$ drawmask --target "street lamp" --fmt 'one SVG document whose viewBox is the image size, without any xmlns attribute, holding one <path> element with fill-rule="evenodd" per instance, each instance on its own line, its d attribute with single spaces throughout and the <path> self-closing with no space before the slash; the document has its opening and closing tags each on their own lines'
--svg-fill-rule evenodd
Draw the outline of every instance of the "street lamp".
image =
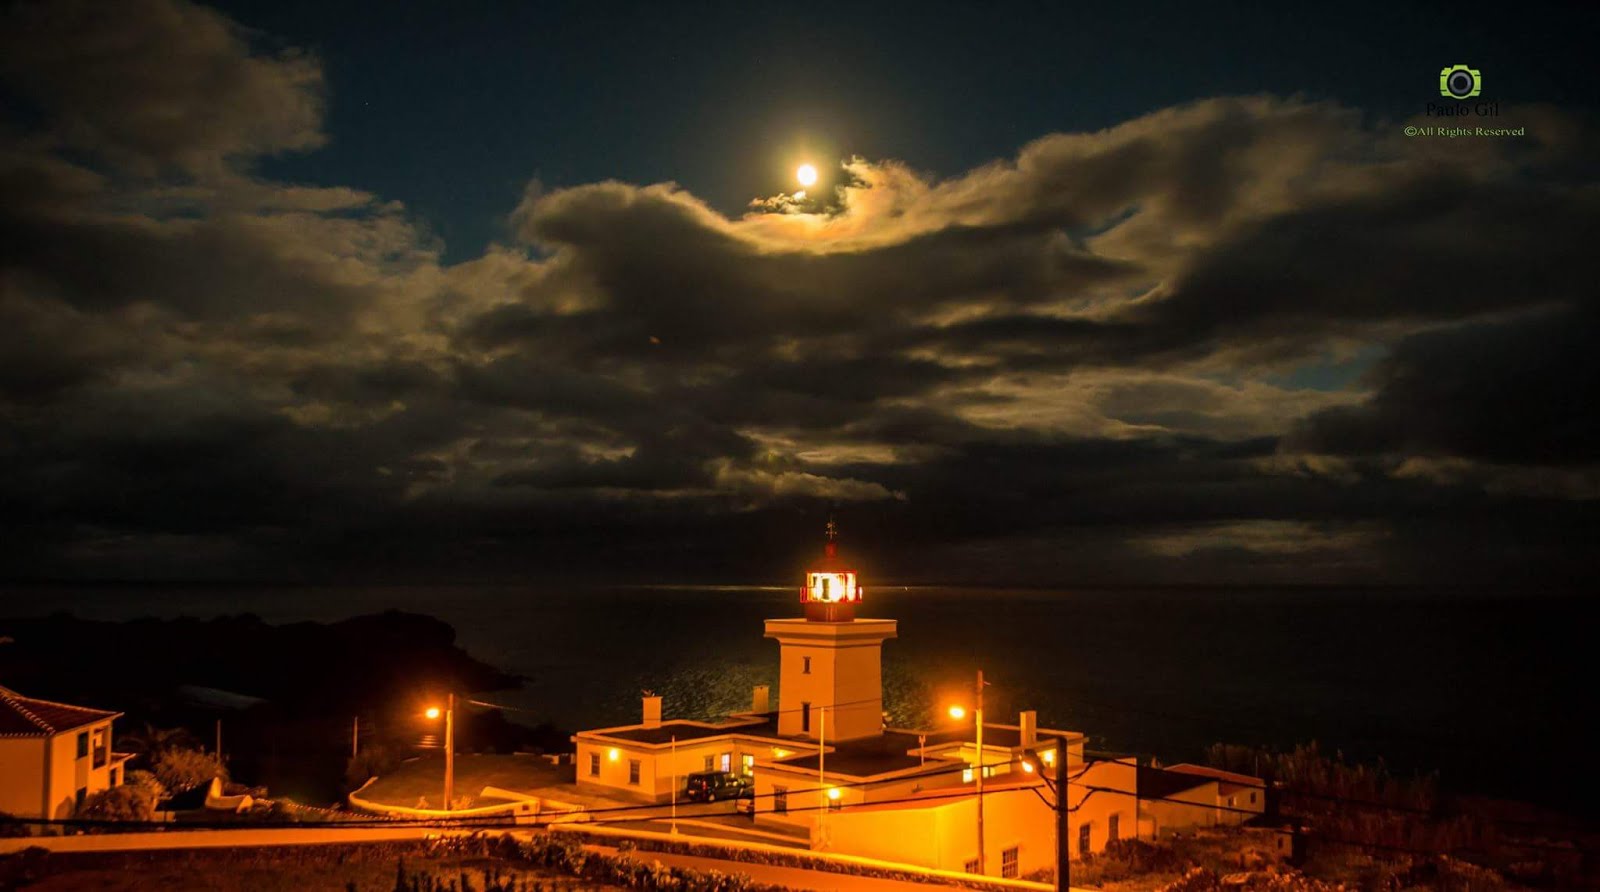
<svg viewBox="0 0 1600 892">
<path fill-rule="evenodd" d="M 453 802 L 453 741 L 454 727 L 453 716 L 455 705 L 455 696 L 452 692 L 447 694 L 446 705 L 442 712 L 445 724 L 444 752 L 445 756 L 444 795 L 444 811 L 451 811 Z M 425 716 L 430 720 L 438 720 L 441 715 L 441 708 L 434 706 L 425 710 Z"/>
<path fill-rule="evenodd" d="M 1031 750 L 1024 751 L 1021 764 L 1024 771 L 1031 774 L 1037 771 L 1054 793 L 1056 848 L 1056 887 L 1059 892 L 1070 892 L 1069 810 L 1066 799 L 1067 794 L 1066 765 L 1066 739 L 1058 736 L 1053 738 L 1055 748 L 1041 754 Z M 1043 767 L 1053 767 L 1054 782 L 1044 776 Z"/>
<path fill-rule="evenodd" d="M 975 739 L 976 753 L 976 767 L 975 771 L 978 859 L 978 873 L 982 875 L 986 874 L 986 861 L 984 849 L 984 804 L 983 795 L 984 779 L 983 702 L 985 682 L 982 670 L 978 670 L 976 676 L 974 717 L 976 729 Z M 964 720 L 968 712 L 962 705 L 951 705 L 947 711 L 951 718 L 958 721 Z"/>
</svg>

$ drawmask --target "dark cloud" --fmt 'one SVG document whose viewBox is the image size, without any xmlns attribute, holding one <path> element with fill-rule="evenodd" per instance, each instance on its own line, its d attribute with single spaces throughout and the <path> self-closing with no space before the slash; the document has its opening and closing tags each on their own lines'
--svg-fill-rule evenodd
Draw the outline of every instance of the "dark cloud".
<svg viewBox="0 0 1600 892">
<path fill-rule="evenodd" d="M 30 104 L 7 119 L 13 138 L 0 158 L 0 537 L 14 572 L 53 575 L 380 575 L 766 578 L 812 544 L 820 515 L 839 510 L 873 572 L 912 579 L 1318 581 L 1491 577 L 1532 565 L 1575 576 L 1600 497 L 1593 424 L 1595 307 L 1585 239 L 1597 222 L 1588 124 L 1550 109 L 1529 109 L 1536 134 L 1518 145 L 1415 143 L 1338 105 L 1267 97 L 1220 98 L 1157 111 L 1100 132 L 1044 135 L 1008 158 L 941 181 L 894 161 L 850 159 L 827 201 L 767 201 L 732 219 L 679 186 L 609 182 L 526 193 L 511 220 L 515 241 L 453 265 L 408 209 L 352 188 L 295 186 L 258 175 L 260 158 L 322 145 L 323 75 L 313 55 L 272 49 L 216 12 L 176 0 L 110 6 L 20 4 L 5 14 L 3 89 Z"/>
</svg>

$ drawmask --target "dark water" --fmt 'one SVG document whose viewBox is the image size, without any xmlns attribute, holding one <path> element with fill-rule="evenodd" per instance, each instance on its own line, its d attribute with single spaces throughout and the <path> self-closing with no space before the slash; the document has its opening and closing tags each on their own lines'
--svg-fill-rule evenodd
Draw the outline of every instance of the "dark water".
<svg viewBox="0 0 1600 892">
<path fill-rule="evenodd" d="M 1036 591 L 868 588 L 868 615 L 897 618 L 901 636 L 885 646 L 886 705 L 897 724 L 926 723 L 945 702 L 967 697 L 975 669 L 986 671 L 992 720 L 1028 707 L 1039 710 L 1042 723 L 1086 732 L 1092 749 L 1190 759 L 1215 741 L 1285 746 L 1311 740 L 1363 759 L 1382 757 L 1400 771 L 1439 770 L 1447 787 L 1565 805 L 1578 798 L 1570 779 L 1590 757 L 1578 725 L 1593 708 L 1590 633 L 1581 599 L 1510 592 L 1453 592 L 1412 589 L 1135 589 Z M 255 613 L 270 621 L 326 620 L 394 608 L 436 615 L 452 623 L 471 654 L 529 679 L 522 690 L 489 697 L 524 710 L 523 720 L 549 719 L 572 728 L 636 722 L 641 689 L 663 694 L 668 715 L 705 718 L 748 706 L 751 685 L 777 683 L 777 644 L 762 638 L 762 619 L 799 613 L 794 588 L 599 588 L 544 590 L 504 587 L 269 588 L 88 588 L 52 588 L 46 597 L 0 593 L 0 616 L 68 610 L 88 618 Z"/>
</svg>

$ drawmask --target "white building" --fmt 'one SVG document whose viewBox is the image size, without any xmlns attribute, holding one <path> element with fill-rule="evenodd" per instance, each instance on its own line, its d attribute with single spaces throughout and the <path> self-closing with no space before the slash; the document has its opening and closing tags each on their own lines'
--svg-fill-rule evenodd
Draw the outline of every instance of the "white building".
<svg viewBox="0 0 1600 892">
<path fill-rule="evenodd" d="M 119 713 L 30 698 L 0 686 L 0 811 L 16 817 L 55 819 L 70 818 L 89 795 L 121 784 L 124 779 L 124 763 L 130 756 L 111 752 L 113 722 Z"/>
</svg>

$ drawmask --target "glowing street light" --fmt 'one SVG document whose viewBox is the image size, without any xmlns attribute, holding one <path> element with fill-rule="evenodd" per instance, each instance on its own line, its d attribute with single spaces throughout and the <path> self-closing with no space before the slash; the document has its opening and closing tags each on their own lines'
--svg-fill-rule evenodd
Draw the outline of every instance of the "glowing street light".
<svg viewBox="0 0 1600 892">
<path fill-rule="evenodd" d="M 444 811 L 451 811 L 453 802 L 453 716 L 455 704 L 454 692 L 447 694 L 446 704 L 442 712 L 445 723 L 445 743 Z M 439 720 L 442 710 L 436 706 L 426 708 L 425 715 L 429 720 Z"/>
<path fill-rule="evenodd" d="M 983 720 L 983 700 L 985 683 L 982 670 L 977 671 L 975 692 L 976 702 L 974 711 L 976 756 L 975 779 L 978 856 L 978 872 L 981 876 L 986 873 L 986 860 L 984 850 L 984 807 L 983 792 L 985 767 L 984 763 Z M 948 714 L 953 720 L 960 721 L 966 718 L 967 711 L 964 706 L 957 704 L 948 707 Z"/>
</svg>

